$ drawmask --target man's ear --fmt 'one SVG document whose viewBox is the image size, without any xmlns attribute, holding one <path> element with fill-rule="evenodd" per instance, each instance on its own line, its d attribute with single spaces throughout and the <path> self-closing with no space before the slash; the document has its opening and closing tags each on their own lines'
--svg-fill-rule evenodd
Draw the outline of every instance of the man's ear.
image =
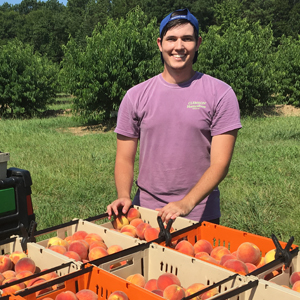
<svg viewBox="0 0 300 300">
<path fill-rule="evenodd" d="M 157 38 L 157 44 L 159 48 L 159 49 L 162 53 L 162 48 L 161 44 L 162 40 L 159 36 L 159 38 Z"/>
<path fill-rule="evenodd" d="M 200 45 L 202 42 L 202 38 L 203 37 L 199 36 L 197 41 L 196 50 L 198 50 Z"/>
</svg>

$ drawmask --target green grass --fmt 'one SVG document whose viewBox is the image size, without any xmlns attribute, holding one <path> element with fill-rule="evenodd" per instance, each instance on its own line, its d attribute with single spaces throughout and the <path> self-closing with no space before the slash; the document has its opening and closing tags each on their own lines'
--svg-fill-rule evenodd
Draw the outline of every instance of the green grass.
<svg viewBox="0 0 300 300">
<path fill-rule="evenodd" d="M 114 183 L 114 163 L 116 147 L 116 137 L 112 131 L 104 132 L 93 132 L 82 136 L 73 134 L 68 128 L 83 125 L 69 117 L 49 118 L 25 120 L 0 120 L 0 151 L 11 153 L 8 167 L 16 167 L 29 170 L 33 181 L 32 190 L 32 198 L 39 230 L 66 222 L 76 218 L 85 218 L 104 213 L 108 204 L 117 198 Z M 295 237 L 295 244 L 300 244 L 300 233 L 298 229 L 300 222 L 300 208 L 298 204 L 300 196 L 299 184 L 300 180 L 300 126 L 299 117 L 270 117 L 268 118 L 246 118 L 242 119 L 243 128 L 240 130 L 230 170 L 226 179 L 220 184 L 221 196 L 221 209 L 222 213 L 221 224 L 227 226 L 269 237 L 273 232 L 280 240 L 287 241 L 291 235 Z M 70 107 L 69 99 L 58 98 L 58 103 L 49 109 L 65 109 Z"/>
</svg>

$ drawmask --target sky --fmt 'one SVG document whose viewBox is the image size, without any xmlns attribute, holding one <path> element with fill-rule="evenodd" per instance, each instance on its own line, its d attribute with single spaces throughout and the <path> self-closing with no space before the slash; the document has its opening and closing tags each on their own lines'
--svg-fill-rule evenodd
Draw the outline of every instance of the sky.
<svg viewBox="0 0 300 300">
<path fill-rule="evenodd" d="M 0 6 L 4 4 L 6 2 L 7 2 L 12 5 L 19 4 L 23 1 L 21 0 L 0 0 Z M 58 3 L 63 3 L 65 5 L 67 4 L 67 0 L 57 0 L 60 2 Z"/>
</svg>

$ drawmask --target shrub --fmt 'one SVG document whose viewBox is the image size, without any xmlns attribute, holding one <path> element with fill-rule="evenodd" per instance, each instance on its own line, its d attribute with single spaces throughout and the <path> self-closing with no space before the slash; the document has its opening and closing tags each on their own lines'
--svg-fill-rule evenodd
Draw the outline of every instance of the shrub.
<svg viewBox="0 0 300 300">
<path fill-rule="evenodd" d="M 41 56 L 37 53 L 34 54 L 32 47 L 17 40 L 14 40 L 0 47 L 0 116 L 5 117 L 9 117 L 32 116 L 44 109 L 53 101 L 56 93 L 56 80 L 58 72 L 58 68 L 46 58 Z"/>
<path fill-rule="evenodd" d="M 104 27 L 98 25 L 93 32 L 92 37 L 87 38 L 87 45 L 85 49 L 80 49 L 73 38 L 70 40 L 65 49 L 65 56 L 61 66 L 63 66 L 61 76 L 63 82 L 66 90 L 75 96 L 74 103 L 74 111 L 81 120 L 85 122 L 97 122 L 103 119 L 109 118 L 111 111 L 117 110 L 123 97 L 128 89 L 137 84 L 151 77 L 159 72 L 161 65 L 156 43 L 156 39 L 158 35 L 158 30 L 155 19 L 148 22 L 147 18 L 139 8 L 137 8 L 128 14 L 126 19 L 115 20 L 109 19 Z"/>
<path fill-rule="evenodd" d="M 215 26 L 210 27 L 208 33 L 203 35 L 203 43 L 199 49 L 199 56 L 196 67 L 203 72 L 211 75 L 224 81 L 232 86 L 237 96 L 242 114 L 252 113 L 256 105 L 261 104 L 266 104 L 272 100 L 271 96 L 274 92 L 275 88 L 274 79 L 274 73 L 271 60 L 273 37 L 272 30 L 268 27 L 262 28 L 259 23 L 249 24 L 246 19 L 235 22 L 238 24 L 231 24 L 222 35 L 219 33 L 220 28 Z"/>
<path fill-rule="evenodd" d="M 280 43 L 277 48 L 277 52 L 274 54 L 275 76 L 277 84 L 277 93 L 278 103 L 282 104 L 283 103 L 289 104 L 300 107 L 300 44 L 299 35 L 297 41 L 291 37 L 282 36 Z"/>
</svg>

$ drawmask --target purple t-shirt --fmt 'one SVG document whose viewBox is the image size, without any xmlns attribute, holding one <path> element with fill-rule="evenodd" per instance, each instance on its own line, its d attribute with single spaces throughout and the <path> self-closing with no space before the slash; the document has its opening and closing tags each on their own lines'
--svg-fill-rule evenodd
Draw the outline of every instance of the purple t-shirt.
<svg viewBox="0 0 300 300">
<path fill-rule="evenodd" d="M 139 172 L 137 182 L 140 189 L 140 206 L 152 209 L 160 208 L 171 202 L 181 200 L 199 180 L 210 165 L 210 152 L 212 136 L 218 135 L 236 129 L 241 128 L 239 106 L 235 93 L 229 85 L 208 75 L 197 72 L 189 81 L 182 84 L 171 84 L 165 81 L 160 74 L 129 89 L 122 101 L 118 113 L 117 127 L 114 132 L 128 137 L 139 138 L 140 145 Z M 210 220 L 220 217 L 220 200 L 218 187 L 211 194 L 198 204 L 186 218 L 197 221 Z"/>
</svg>

